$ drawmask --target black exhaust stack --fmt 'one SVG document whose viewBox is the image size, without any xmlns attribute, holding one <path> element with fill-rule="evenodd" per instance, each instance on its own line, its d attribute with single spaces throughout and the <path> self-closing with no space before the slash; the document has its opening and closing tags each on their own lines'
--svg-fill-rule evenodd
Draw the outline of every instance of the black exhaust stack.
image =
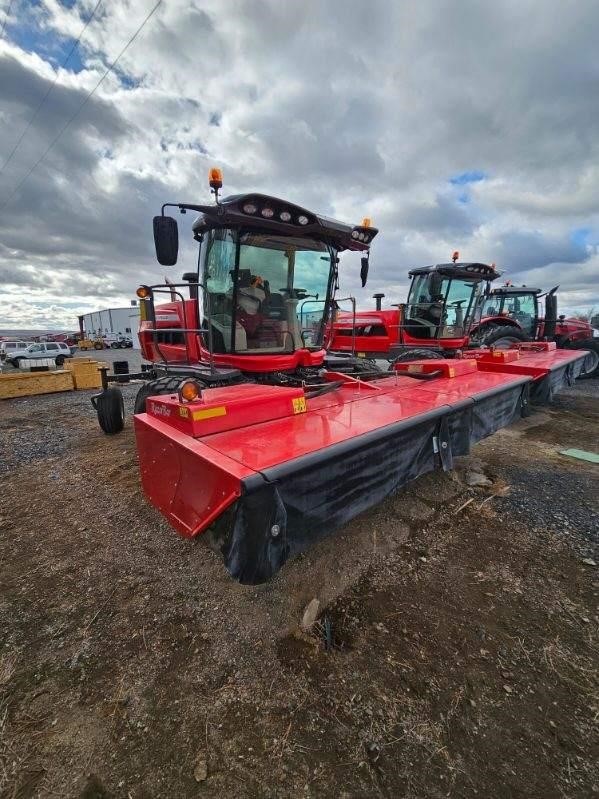
<svg viewBox="0 0 599 799">
<path fill-rule="evenodd" d="M 379 311 L 381 310 L 381 302 L 385 295 L 384 293 L 375 293 L 373 296 L 376 302 L 376 310 Z"/>
<path fill-rule="evenodd" d="M 559 286 L 556 286 L 547 293 L 545 299 L 545 311 L 544 334 L 544 338 L 547 340 L 553 340 L 556 334 L 557 316 L 557 298 L 556 293 Z"/>
</svg>

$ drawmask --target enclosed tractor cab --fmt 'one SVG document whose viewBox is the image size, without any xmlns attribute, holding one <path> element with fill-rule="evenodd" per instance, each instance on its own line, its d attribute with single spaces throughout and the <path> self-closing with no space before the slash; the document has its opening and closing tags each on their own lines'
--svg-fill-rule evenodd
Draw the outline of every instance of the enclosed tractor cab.
<svg viewBox="0 0 599 799">
<path fill-rule="evenodd" d="M 575 319 L 568 319 L 563 315 L 558 316 L 557 297 L 558 285 L 544 294 L 541 289 L 508 284 L 490 289 L 485 297 L 480 320 L 472 326 L 470 333 L 472 346 L 492 346 L 496 348 L 510 348 L 521 342 L 532 342 L 553 341 L 559 349 L 582 349 L 588 352 L 581 377 L 599 377 L 599 331 L 586 322 Z"/>
<path fill-rule="evenodd" d="M 474 321 L 480 318 L 486 285 L 499 276 L 494 266 L 478 263 L 457 263 L 458 254 L 454 253 L 454 262 L 413 269 L 409 274 L 411 281 L 407 302 L 381 311 L 381 294 L 375 295 L 377 310 L 340 314 L 332 327 L 329 344 L 331 351 L 353 353 L 363 358 L 397 361 L 410 360 L 421 357 L 451 357 L 469 344 L 469 331 Z"/>
<path fill-rule="evenodd" d="M 204 539 L 219 552 L 229 573 L 240 582 L 254 584 L 269 580 L 287 560 L 424 473 L 452 467 L 453 456 L 466 454 L 473 444 L 528 412 L 531 385 L 549 374 L 555 355 L 533 353 L 513 368 L 513 358 L 504 370 L 487 365 L 484 359 L 442 359 L 395 365 L 394 373 L 381 372 L 345 353 L 329 355 L 322 345 L 334 303 L 340 251 L 357 249 L 366 255 L 377 231 L 368 224 L 348 226 L 275 198 L 254 194 L 218 199 L 219 176 L 212 175 L 215 205 L 176 204 L 179 210 L 199 213 L 192 230 L 199 247 L 197 270 L 179 284 L 140 287 L 143 354 L 153 362 L 151 380 L 138 393 L 134 423 L 142 486 L 148 499 L 183 537 Z M 469 270 L 447 273 L 440 267 L 430 280 L 415 272 L 420 292 L 411 296 L 410 328 L 426 329 L 435 343 L 438 329 L 450 331 L 454 342 L 478 300 L 478 284 L 488 273 Z M 153 221 L 158 262 L 172 266 L 177 262 L 178 234 L 176 219 L 167 216 L 163 213 Z M 116 432 L 123 427 L 122 395 L 107 385 L 93 400 L 105 431 Z M 567 353 L 560 363 L 564 368 L 584 355 Z M 437 301 L 447 310 L 435 323 Z M 465 286 L 458 293 L 450 284 L 459 278 Z M 369 264 L 362 263 L 363 281 Z"/>
</svg>

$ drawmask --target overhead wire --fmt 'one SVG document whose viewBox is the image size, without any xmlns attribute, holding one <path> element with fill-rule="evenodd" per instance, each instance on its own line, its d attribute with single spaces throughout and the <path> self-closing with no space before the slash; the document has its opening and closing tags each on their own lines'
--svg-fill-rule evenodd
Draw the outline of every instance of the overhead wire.
<svg viewBox="0 0 599 799">
<path fill-rule="evenodd" d="M 5 168 L 9 164 L 46 101 L 56 84 L 60 73 L 56 71 L 55 78 L 46 91 L 25 128 L 0 169 L 0 176 L 4 172 Z M 98 0 L 90 16 L 84 25 L 77 39 L 72 46 L 68 54 L 59 68 L 64 68 L 70 59 L 80 42 L 82 36 L 94 17 L 98 8 L 103 0 Z"/>
<path fill-rule="evenodd" d="M 9 0 L 2 25 L 2 29 L 0 32 L 0 38 L 2 38 L 3 37 L 7 22 L 11 12 L 13 1 L 14 0 Z"/>
<path fill-rule="evenodd" d="M 43 161 L 72 123 L 78 116 L 82 110 L 106 78 L 112 71 L 120 59 L 142 30 L 164 0 L 158 0 L 141 24 L 106 70 L 94 87 L 86 96 L 75 112 L 67 121 L 37 161 L 36 161 L 0 207 L 0 211 L 4 210 L 11 200 L 34 171 Z"/>
</svg>

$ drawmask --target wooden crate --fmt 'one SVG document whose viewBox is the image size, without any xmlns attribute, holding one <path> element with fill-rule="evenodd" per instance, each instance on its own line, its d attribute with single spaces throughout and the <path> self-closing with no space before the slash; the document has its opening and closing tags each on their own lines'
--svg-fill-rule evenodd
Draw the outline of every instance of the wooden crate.
<svg viewBox="0 0 599 799">
<path fill-rule="evenodd" d="M 75 389 L 80 390 L 84 389 L 101 388 L 101 379 L 100 368 L 107 365 L 89 358 L 74 358 L 65 361 L 65 368 L 69 370 L 72 374 Z"/>
<path fill-rule="evenodd" d="M 0 399 L 7 399 L 49 393 L 74 390 L 74 383 L 72 373 L 64 370 L 50 372 L 24 373 L 0 375 Z"/>
</svg>

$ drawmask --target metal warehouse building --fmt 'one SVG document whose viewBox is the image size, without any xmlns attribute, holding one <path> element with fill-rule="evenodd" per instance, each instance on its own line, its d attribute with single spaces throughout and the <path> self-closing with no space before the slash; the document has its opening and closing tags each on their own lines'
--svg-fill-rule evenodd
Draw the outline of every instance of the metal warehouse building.
<svg viewBox="0 0 599 799">
<path fill-rule="evenodd" d="M 130 307 L 113 308 L 101 310 L 85 314 L 80 317 L 86 337 L 113 335 L 131 336 L 134 349 L 140 349 L 139 339 L 137 334 L 139 322 L 139 310 L 136 301 L 132 301 Z"/>
</svg>

